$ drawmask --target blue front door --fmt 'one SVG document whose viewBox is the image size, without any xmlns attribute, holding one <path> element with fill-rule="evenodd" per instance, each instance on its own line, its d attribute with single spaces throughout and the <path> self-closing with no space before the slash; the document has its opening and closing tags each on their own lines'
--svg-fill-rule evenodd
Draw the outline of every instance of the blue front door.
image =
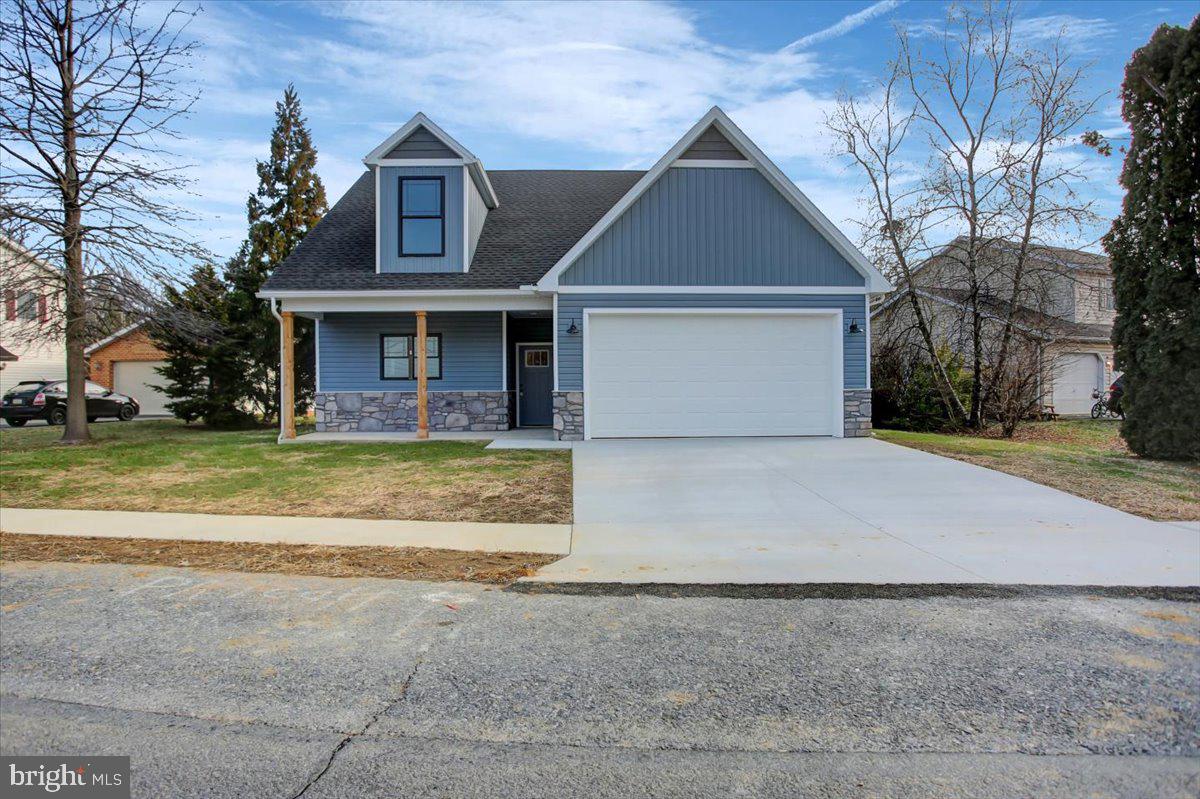
<svg viewBox="0 0 1200 799">
<path fill-rule="evenodd" d="M 518 409 L 517 422 L 519 427 L 548 426 L 552 424 L 552 391 L 553 381 L 552 346 L 545 344 L 518 344 L 517 349 L 517 370 L 518 376 L 517 397 Z"/>
</svg>

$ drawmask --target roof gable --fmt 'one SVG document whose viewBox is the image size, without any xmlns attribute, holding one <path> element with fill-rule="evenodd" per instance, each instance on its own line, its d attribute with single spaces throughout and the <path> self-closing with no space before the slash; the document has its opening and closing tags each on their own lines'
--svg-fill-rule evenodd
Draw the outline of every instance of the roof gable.
<svg viewBox="0 0 1200 799">
<path fill-rule="evenodd" d="M 399 142 L 383 157 L 387 159 L 456 159 L 462 157 L 423 126 L 419 126 L 403 140 Z"/>
<path fill-rule="evenodd" d="M 886 279 L 836 227 L 733 122 L 723 110 L 714 106 L 633 186 L 625 196 L 602 217 L 537 283 L 539 290 L 557 291 L 560 276 L 654 184 L 704 134 L 713 128 L 745 155 L 749 165 L 758 170 L 777 191 L 785 197 L 800 213 L 866 280 L 867 290 L 872 293 L 886 292 L 892 288 Z"/>
<path fill-rule="evenodd" d="M 499 201 L 482 162 L 465 147 L 438 126 L 423 113 L 418 113 L 364 157 L 362 162 L 371 168 L 386 165 L 410 165 L 417 162 L 427 165 L 449 166 L 461 163 L 466 169 L 488 208 L 493 209 L 499 205 Z"/>
<path fill-rule="evenodd" d="M 714 125 L 702 132 L 696 139 L 680 156 L 680 160 L 718 160 L 741 161 L 747 160 L 746 155 L 741 151 Z"/>
</svg>

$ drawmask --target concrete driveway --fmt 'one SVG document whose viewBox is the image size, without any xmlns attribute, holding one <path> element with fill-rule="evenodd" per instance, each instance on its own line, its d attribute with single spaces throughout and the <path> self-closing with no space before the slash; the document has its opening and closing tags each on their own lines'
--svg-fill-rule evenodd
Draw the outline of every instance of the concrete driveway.
<svg viewBox="0 0 1200 799">
<path fill-rule="evenodd" d="M 972 583 L 1167 586 L 1200 585 L 1200 523 L 1156 523 L 1013 476 L 872 439 L 694 439 L 589 441 L 574 448 L 575 523 L 571 555 L 541 571 L 534 580 L 557 582 L 782 583 Z"/>
</svg>

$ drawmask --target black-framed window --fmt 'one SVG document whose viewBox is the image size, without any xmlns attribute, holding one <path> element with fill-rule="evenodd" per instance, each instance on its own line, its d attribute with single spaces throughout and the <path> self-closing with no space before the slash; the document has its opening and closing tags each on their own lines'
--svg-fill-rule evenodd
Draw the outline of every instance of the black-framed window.
<svg viewBox="0 0 1200 799">
<path fill-rule="evenodd" d="M 445 178 L 438 176 L 423 177 L 399 177 L 399 255 L 403 257 L 423 256 L 428 257 L 439 257 L 445 255 Z"/>
<path fill-rule="evenodd" d="M 406 380 L 417 379 L 416 337 L 414 334 L 381 334 L 380 339 L 380 380 Z M 432 380 L 441 379 L 443 354 L 441 338 L 441 334 L 429 334 L 426 338 L 427 377 Z"/>
</svg>

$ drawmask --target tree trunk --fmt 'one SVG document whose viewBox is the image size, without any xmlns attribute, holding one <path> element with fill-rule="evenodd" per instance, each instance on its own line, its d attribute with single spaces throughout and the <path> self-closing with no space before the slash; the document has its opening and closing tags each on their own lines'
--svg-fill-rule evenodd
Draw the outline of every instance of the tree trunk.
<svg viewBox="0 0 1200 799">
<path fill-rule="evenodd" d="M 82 224 L 74 100 L 74 73 L 73 0 L 67 0 L 62 25 L 59 30 L 59 63 L 61 94 L 64 174 L 62 188 L 64 215 L 63 240 L 64 248 L 65 316 L 65 338 L 67 369 L 67 419 L 61 443 L 80 443 L 89 440 L 85 394 L 86 366 L 84 350 L 86 346 L 86 303 L 83 262 Z"/>
</svg>

